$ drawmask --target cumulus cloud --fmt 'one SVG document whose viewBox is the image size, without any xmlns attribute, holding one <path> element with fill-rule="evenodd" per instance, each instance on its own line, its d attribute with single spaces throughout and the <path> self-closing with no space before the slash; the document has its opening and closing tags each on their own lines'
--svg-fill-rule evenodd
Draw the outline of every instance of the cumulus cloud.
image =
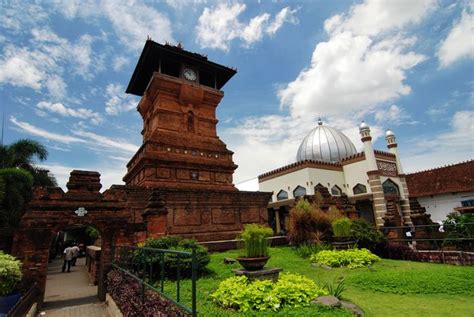
<svg viewBox="0 0 474 317">
<path fill-rule="evenodd" d="M 124 66 L 126 66 L 129 62 L 129 61 L 126 57 L 122 56 L 118 56 L 113 59 L 113 63 L 112 64 L 114 71 L 118 72 L 118 71 L 122 70 Z"/>
<path fill-rule="evenodd" d="M 243 47 L 249 47 L 253 44 L 261 40 L 265 34 L 274 35 L 282 26 L 285 22 L 295 24 L 299 23 L 298 19 L 294 16 L 297 10 L 293 10 L 289 7 L 286 7 L 280 11 L 272 22 L 270 13 L 263 13 L 254 17 L 247 23 L 240 21 L 239 17 L 246 9 L 246 5 L 239 3 L 229 4 L 231 3 L 221 3 L 212 8 L 205 8 L 199 18 L 198 24 L 196 27 L 197 38 L 196 40 L 202 47 L 206 47 L 228 51 L 233 40 L 240 39 L 243 43 Z"/>
<path fill-rule="evenodd" d="M 454 25 L 445 39 L 440 44 L 437 54 L 441 67 L 447 67 L 459 60 L 466 58 L 474 59 L 474 15 L 467 12 L 468 11 L 463 11 L 460 20 Z"/>
<path fill-rule="evenodd" d="M 411 87 L 406 83 L 407 73 L 427 57 L 412 50 L 417 38 L 408 35 L 407 28 L 419 22 L 430 13 L 434 5 L 433 1 L 394 1 L 384 2 L 369 0 L 359 4 L 353 5 L 348 12 L 328 18 L 325 22 L 325 29 L 328 36 L 327 40 L 316 44 L 309 65 L 302 70 L 295 80 L 281 87 L 277 93 L 284 110 L 288 110 L 288 115 L 270 116 L 259 118 L 249 118 L 232 130 L 225 131 L 224 137 L 235 154 L 235 161 L 240 167 L 236 174 L 236 181 L 250 178 L 269 170 L 295 161 L 296 150 L 302 139 L 316 124 L 317 115 L 321 115 L 326 123 L 343 131 L 360 150 L 361 144 L 357 127 L 362 119 L 369 121 L 374 141 L 381 136 L 391 119 L 401 122 L 409 116 L 403 109 L 393 104 L 394 100 L 411 92 Z"/>
<path fill-rule="evenodd" d="M 131 110 L 136 108 L 137 104 L 137 98 L 131 95 L 125 94 L 125 88 L 120 84 L 116 83 L 112 83 L 107 85 L 106 89 L 105 98 L 107 99 L 106 104 L 106 113 L 110 115 L 117 115 L 123 112 L 127 112 Z"/>
<path fill-rule="evenodd" d="M 62 76 L 65 71 L 79 76 L 85 79 L 91 79 L 101 68 L 101 61 L 99 57 L 94 54 L 91 46 L 94 39 L 90 36 L 86 34 L 80 37 L 76 43 L 72 43 L 66 39 L 60 37 L 48 28 L 34 28 L 31 30 L 32 42 L 31 48 L 20 47 L 15 45 L 9 44 L 4 47 L 0 60 L 0 83 L 8 84 L 20 87 L 28 87 L 38 91 L 46 89 L 49 95 L 58 99 L 65 97 L 67 90 L 67 86 Z"/>
<path fill-rule="evenodd" d="M 58 114 L 64 117 L 71 117 L 88 120 L 95 125 L 99 124 L 104 121 L 100 114 L 89 109 L 81 108 L 73 109 L 75 108 L 69 108 L 65 106 L 61 103 L 54 103 L 42 101 L 37 104 L 37 108 L 52 113 Z"/>
<path fill-rule="evenodd" d="M 411 115 L 407 114 L 406 110 L 396 105 L 391 105 L 388 109 L 380 110 L 375 113 L 375 119 L 378 123 L 387 125 L 388 124 L 392 125 L 409 124 L 414 124 L 419 122 L 412 120 Z"/>
</svg>

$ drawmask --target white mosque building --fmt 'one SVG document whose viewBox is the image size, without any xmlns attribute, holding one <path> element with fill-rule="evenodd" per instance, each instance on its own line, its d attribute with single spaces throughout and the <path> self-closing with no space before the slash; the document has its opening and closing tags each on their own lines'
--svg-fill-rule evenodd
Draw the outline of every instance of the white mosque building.
<svg viewBox="0 0 474 317">
<path fill-rule="evenodd" d="M 394 208 L 399 213 L 403 224 L 411 224 L 409 198 L 408 189 L 397 149 L 396 139 L 394 133 L 388 129 L 385 136 L 389 152 L 374 150 L 369 126 L 363 121 L 359 129 L 364 148 L 363 152 L 358 152 L 348 137 L 338 130 L 326 125 L 319 118 L 318 125 L 303 138 L 298 150 L 295 163 L 281 167 L 258 176 L 259 191 L 273 192 L 272 200 L 269 205 L 269 210 L 275 213 L 276 220 L 284 217 L 298 197 L 315 195 L 315 186 L 325 186 L 332 196 L 338 196 L 347 195 L 348 199 L 355 204 L 359 216 L 379 226 L 383 225 L 383 218 L 388 208 Z"/>
</svg>

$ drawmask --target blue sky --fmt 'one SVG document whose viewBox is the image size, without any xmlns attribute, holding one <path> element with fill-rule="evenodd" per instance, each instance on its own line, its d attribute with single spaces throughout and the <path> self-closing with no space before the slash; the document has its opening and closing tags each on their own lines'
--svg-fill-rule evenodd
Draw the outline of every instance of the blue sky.
<svg viewBox="0 0 474 317">
<path fill-rule="evenodd" d="M 361 120 L 368 122 L 372 129 L 376 148 L 385 149 L 384 132 L 389 127 L 396 133 L 402 162 L 407 173 L 474 158 L 474 7 L 470 1 L 405 1 L 397 0 L 375 1 L 209 1 L 204 0 L 170 1 L 71 1 L 2 1 L 0 11 L 0 100 L 5 119 L 4 144 L 23 138 L 32 138 L 46 145 L 50 154 L 43 166 L 51 170 L 63 188 L 71 169 L 97 170 L 101 173 L 104 189 L 115 183 L 121 183 L 126 164 L 141 143 L 142 122 L 135 108 L 140 98 L 124 93 L 147 36 L 158 42 L 182 43 L 185 49 L 205 54 L 216 63 L 238 68 L 238 73 L 223 88 L 225 96 L 218 109 L 218 133 L 234 153 L 234 160 L 239 167 L 234 176 L 234 182 L 240 182 L 294 161 L 299 143 L 315 125 L 318 115 L 327 124 L 344 131 L 360 150 L 357 127 Z"/>
</svg>

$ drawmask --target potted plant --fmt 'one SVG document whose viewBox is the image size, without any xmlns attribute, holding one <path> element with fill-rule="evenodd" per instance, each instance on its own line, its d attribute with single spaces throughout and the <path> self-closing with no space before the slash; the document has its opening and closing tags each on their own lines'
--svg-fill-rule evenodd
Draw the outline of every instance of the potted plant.
<svg viewBox="0 0 474 317">
<path fill-rule="evenodd" d="M 244 255 L 237 258 L 240 264 L 247 270 L 258 270 L 262 269 L 265 265 L 269 258 L 268 250 L 269 248 L 269 242 L 267 238 L 273 235 L 272 229 L 258 224 L 249 224 L 245 226 L 243 232 L 239 235 L 243 242 Z"/>
<path fill-rule="evenodd" d="M 21 280 L 22 276 L 21 269 L 21 262 L 12 256 L 4 253 L 0 250 L 0 314 L 7 314 L 10 309 L 17 303 L 21 296 L 20 292 L 15 291 L 17 286 Z"/>
<path fill-rule="evenodd" d="M 351 232 L 352 222 L 348 217 L 343 217 L 335 220 L 331 223 L 333 234 L 333 244 L 336 248 L 339 247 L 349 247 L 354 242 L 351 239 Z"/>
</svg>

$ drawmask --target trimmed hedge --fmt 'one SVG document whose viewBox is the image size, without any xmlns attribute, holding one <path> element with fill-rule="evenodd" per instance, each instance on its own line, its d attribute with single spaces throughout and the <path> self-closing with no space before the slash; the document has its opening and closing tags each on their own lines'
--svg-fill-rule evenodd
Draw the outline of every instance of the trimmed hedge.
<svg viewBox="0 0 474 317">
<path fill-rule="evenodd" d="M 355 268 L 367 266 L 381 259 L 366 249 L 349 249 L 347 250 L 324 250 L 319 252 L 311 257 L 311 261 L 321 264 L 326 265 L 333 267 L 340 267 L 345 266 L 349 268 Z"/>
</svg>

